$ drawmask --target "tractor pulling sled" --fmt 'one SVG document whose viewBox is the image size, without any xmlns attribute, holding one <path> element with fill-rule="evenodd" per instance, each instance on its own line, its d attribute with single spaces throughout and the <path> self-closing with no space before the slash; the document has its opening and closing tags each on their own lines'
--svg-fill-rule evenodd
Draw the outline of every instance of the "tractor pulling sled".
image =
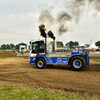
<svg viewBox="0 0 100 100">
<path fill-rule="evenodd" d="M 41 34 L 41 36 L 42 36 L 46 39 L 42 40 L 34 41 L 30 41 L 30 49 L 31 47 L 30 56 L 30 64 L 32 64 L 36 65 L 37 68 L 42 69 L 49 65 L 70 65 L 71 69 L 75 71 L 79 71 L 83 70 L 87 65 L 87 68 L 89 68 L 89 60 L 88 53 L 82 50 L 73 50 L 71 53 L 71 55 L 67 55 L 67 51 L 66 54 L 66 55 L 59 54 L 59 56 L 55 51 L 55 39 L 54 35 L 50 30 L 46 35 L 45 31 L 45 27 L 46 26 L 42 25 L 40 27 L 39 25 L 39 30 Z M 47 35 L 54 40 L 52 41 L 54 42 L 52 42 L 48 44 L 47 41 Z M 51 46 L 51 48 L 49 47 L 47 46 Z"/>
</svg>

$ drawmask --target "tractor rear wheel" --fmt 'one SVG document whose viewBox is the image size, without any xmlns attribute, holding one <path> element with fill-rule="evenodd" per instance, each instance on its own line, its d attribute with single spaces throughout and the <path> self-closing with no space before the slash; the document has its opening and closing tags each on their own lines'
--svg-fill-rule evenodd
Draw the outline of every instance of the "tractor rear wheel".
<svg viewBox="0 0 100 100">
<path fill-rule="evenodd" d="M 79 71 L 83 70 L 86 66 L 86 61 L 83 57 L 77 56 L 75 57 L 73 57 L 70 62 L 70 67 L 71 65 L 72 70 Z"/>
</svg>

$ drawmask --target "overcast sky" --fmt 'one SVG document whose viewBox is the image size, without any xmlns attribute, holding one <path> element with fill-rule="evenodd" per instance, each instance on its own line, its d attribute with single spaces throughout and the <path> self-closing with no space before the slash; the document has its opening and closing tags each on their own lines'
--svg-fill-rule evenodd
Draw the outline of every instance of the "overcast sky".
<svg viewBox="0 0 100 100">
<path fill-rule="evenodd" d="M 96 9 L 95 4 L 96 3 L 88 4 L 87 1 L 89 0 L 82 0 L 86 2 L 85 6 L 84 4 L 80 7 L 78 6 L 76 10 L 79 11 L 80 11 L 80 14 L 77 18 L 78 18 L 78 20 L 74 19 L 76 18 L 75 16 L 79 14 L 78 12 L 76 15 L 75 15 L 69 12 L 71 11 L 74 11 L 74 7 L 68 6 L 74 3 L 71 3 L 70 2 L 71 0 L 48 0 L 50 1 L 44 0 L 0 0 L 0 45 L 5 44 L 11 44 L 9 43 L 17 44 L 23 42 L 27 43 L 31 40 L 41 39 L 42 37 L 41 38 L 38 28 L 39 24 L 39 17 L 41 13 L 41 11 L 50 9 L 49 10 L 49 11 L 53 17 L 56 17 L 58 13 L 60 13 L 62 10 L 70 14 L 72 19 L 69 23 L 68 27 L 68 31 L 59 35 L 57 29 L 57 25 L 55 24 L 50 26 L 51 30 L 52 30 L 56 37 L 56 40 L 62 41 L 65 45 L 66 42 L 73 41 L 77 41 L 81 44 L 82 43 L 87 44 L 85 43 L 89 44 L 91 39 L 92 39 L 93 42 L 100 41 L 100 13 L 99 11 L 100 9 Z M 98 4 L 98 7 L 100 7 L 100 1 Z M 71 2 L 75 1 L 76 0 L 72 0 L 73 1 Z M 81 10 L 77 10 L 78 9 L 82 9 Z M 48 25 L 47 27 L 49 27 Z"/>
</svg>

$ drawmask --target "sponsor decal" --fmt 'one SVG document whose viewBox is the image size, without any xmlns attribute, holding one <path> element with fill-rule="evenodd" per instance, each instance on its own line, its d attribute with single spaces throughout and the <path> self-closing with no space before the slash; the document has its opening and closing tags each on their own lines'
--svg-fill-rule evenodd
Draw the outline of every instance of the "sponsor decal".
<svg viewBox="0 0 100 100">
<path fill-rule="evenodd" d="M 57 63 L 62 63 L 62 60 L 59 56 L 57 59 Z"/>
<path fill-rule="evenodd" d="M 73 52 L 78 52 L 78 50 L 73 50 Z"/>
<path fill-rule="evenodd" d="M 61 59 L 66 59 L 67 61 L 67 58 L 63 58 Z"/>
<path fill-rule="evenodd" d="M 84 52 L 80 51 L 78 52 L 81 54 Z"/>
<path fill-rule="evenodd" d="M 49 61 L 52 63 L 52 60 Z"/>
<path fill-rule="evenodd" d="M 63 61 L 63 63 L 67 63 L 67 61 Z"/>
</svg>

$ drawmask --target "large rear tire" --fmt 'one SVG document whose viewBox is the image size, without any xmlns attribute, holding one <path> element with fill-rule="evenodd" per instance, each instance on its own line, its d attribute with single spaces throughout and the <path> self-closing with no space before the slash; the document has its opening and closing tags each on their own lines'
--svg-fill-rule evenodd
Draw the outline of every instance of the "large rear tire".
<svg viewBox="0 0 100 100">
<path fill-rule="evenodd" d="M 73 57 L 70 62 L 70 67 L 71 65 L 72 70 L 78 71 L 82 71 L 86 66 L 86 61 L 83 57 L 77 56 L 75 57 Z"/>
<path fill-rule="evenodd" d="M 40 69 L 42 69 L 46 67 L 45 60 L 42 58 L 40 58 L 36 60 L 36 67 Z"/>
</svg>

